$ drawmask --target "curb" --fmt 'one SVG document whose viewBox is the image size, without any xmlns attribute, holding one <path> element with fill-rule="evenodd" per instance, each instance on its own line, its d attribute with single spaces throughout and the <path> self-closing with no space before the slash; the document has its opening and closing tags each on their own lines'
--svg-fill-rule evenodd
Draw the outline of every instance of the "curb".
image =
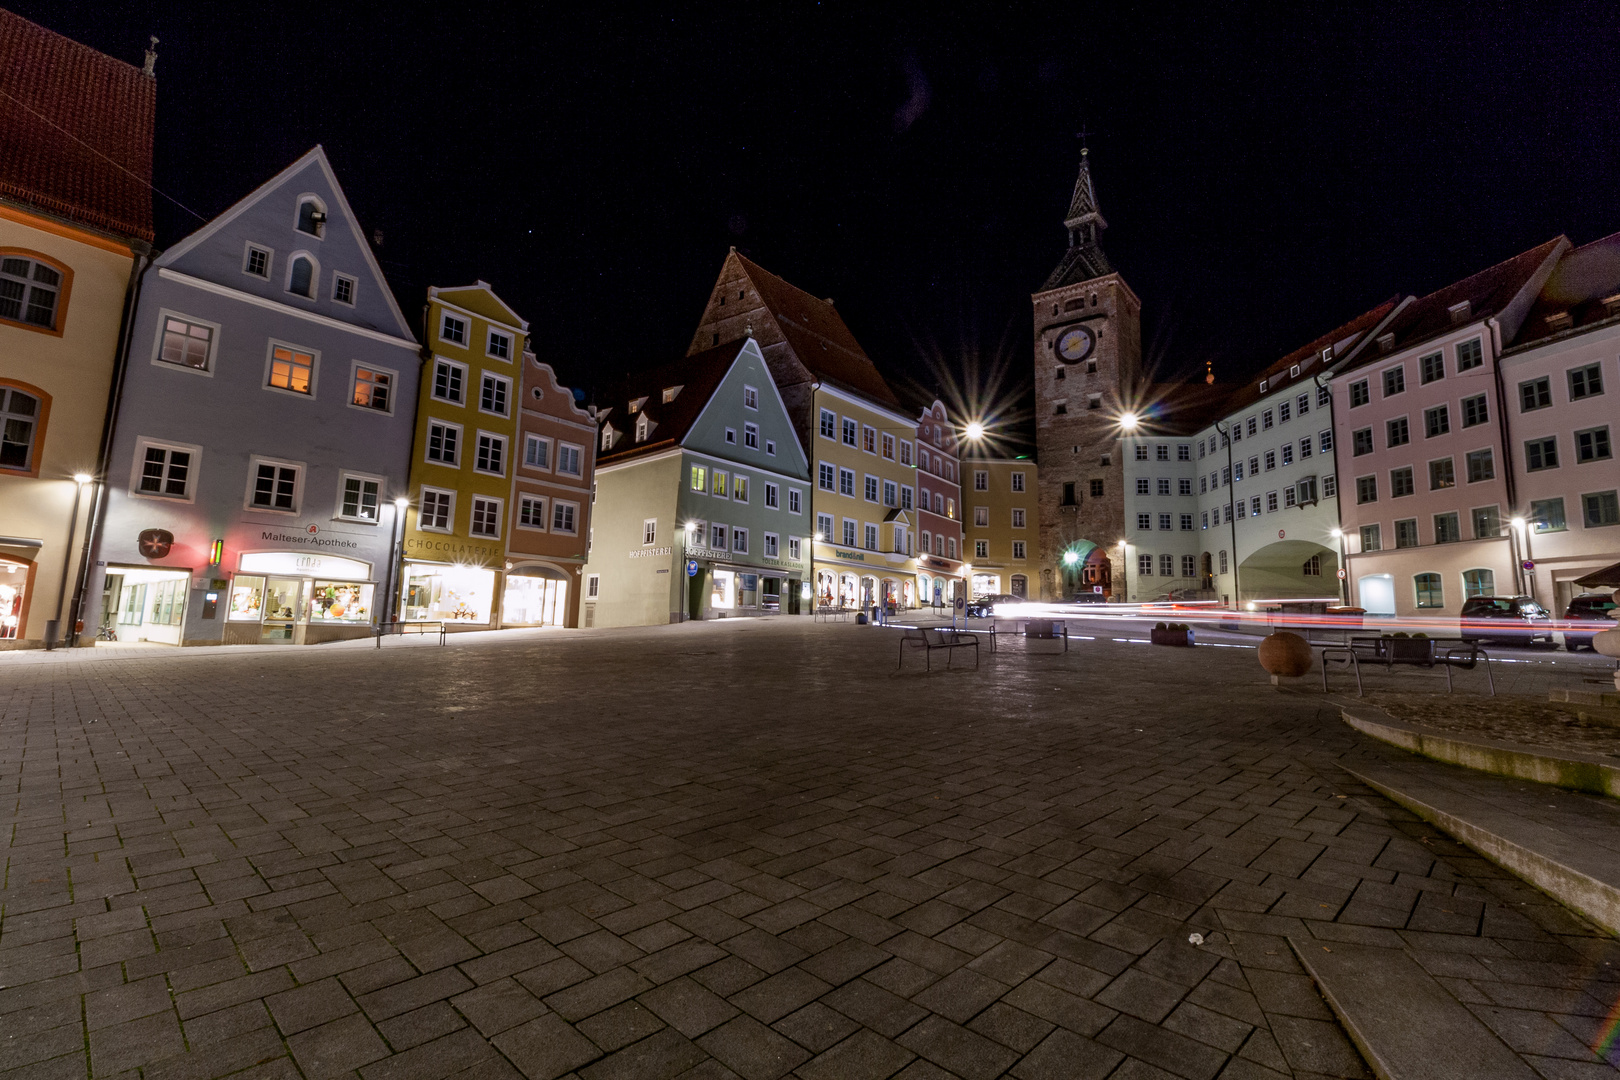
<svg viewBox="0 0 1620 1080">
<path fill-rule="evenodd" d="M 1459 739 L 1430 729 L 1394 720 L 1373 720 L 1352 714 L 1348 708 L 1341 707 L 1341 718 L 1352 728 L 1381 741 L 1435 760 L 1497 775 L 1537 782 L 1598 795 L 1620 798 L 1620 767 L 1594 755 L 1553 756 L 1540 749 L 1510 743 Z"/>
</svg>

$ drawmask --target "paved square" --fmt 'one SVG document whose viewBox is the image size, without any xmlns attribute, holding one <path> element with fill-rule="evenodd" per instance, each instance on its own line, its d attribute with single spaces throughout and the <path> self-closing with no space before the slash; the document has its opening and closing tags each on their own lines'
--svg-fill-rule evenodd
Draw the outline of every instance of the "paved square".
<svg viewBox="0 0 1620 1080">
<path fill-rule="evenodd" d="M 1244 649 L 1169 650 L 1109 640 L 1075 642 L 1069 654 L 986 653 L 979 671 L 895 672 L 896 631 L 783 618 L 622 631 L 537 632 L 385 647 L 206 650 L 0 657 L 0 985 L 0 1077 L 278 1078 L 615 1077 L 987 1078 L 1367 1076 L 1359 1059 L 1284 941 L 1287 936 L 1403 947 L 1546 1077 L 1603 1071 L 1591 1047 L 1620 991 L 1620 947 L 1591 926 L 1342 775 L 1336 757 L 1388 753 L 1349 731 L 1315 685 L 1273 691 Z"/>
</svg>

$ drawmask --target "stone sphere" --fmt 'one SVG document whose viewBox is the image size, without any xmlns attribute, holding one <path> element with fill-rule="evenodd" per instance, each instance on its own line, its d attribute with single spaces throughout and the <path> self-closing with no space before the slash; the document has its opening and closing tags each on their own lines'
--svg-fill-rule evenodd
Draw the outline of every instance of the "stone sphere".
<svg viewBox="0 0 1620 1080">
<path fill-rule="evenodd" d="M 1309 645 L 1301 635 L 1279 630 L 1260 641 L 1258 652 L 1260 664 L 1265 671 L 1273 676 L 1286 677 L 1299 677 L 1308 672 L 1312 665 L 1312 653 Z"/>
<path fill-rule="evenodd" d="M 1620 627 L 1595 633 L 1592 640 L 1592 648 L 1599 654 L 1614 658 L 1620 658 Z"/>
</svg>

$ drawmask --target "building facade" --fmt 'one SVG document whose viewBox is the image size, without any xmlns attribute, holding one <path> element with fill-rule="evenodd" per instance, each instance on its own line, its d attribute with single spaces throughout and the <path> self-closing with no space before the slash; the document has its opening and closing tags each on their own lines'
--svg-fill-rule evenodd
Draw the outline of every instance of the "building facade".
<svg viewBox="0 0 1620 1080">
<path fill-rule="evenodd" d="M 1008 459 L 966 456 L 959 461 L 965 487 L 963 492 L 964 572 L 970 576 L 971 595 L 1009 594 L 1026 598 L 1036 596 L 1039 582 L 1039 489 L 1036 462 L 1027 458 Z"/>
<path fill-rule="evenodd" d="M 968 583 L 964 576 L 963 517 L 965 511 L 962 497 L 958 435 L 942 402 L 935 400 L 917 419 L 916 472 L 918 486 L 916 508 L 918 606 L 950 606 L 958 598 L 968 598 Z M 1015 523 L 1023 529 L 1027 516 Z"/>
<path fill-rule="evenodd" d="M 116 419 L 108 478 L 109 500 L 87 603 L 87 625 L 108 625 L 120 638 L 175 644 L 310 643 L 368 635 L 384 609 L 394 563 L 395 498 L 404 496 L 419 365 L 417 345 L 320 146 L 315 148 L 219 217 L 163 254 L 143 280 L 129 342 L 128 371 Z"/>
<path fill-rule="evenodd" d="M 142 70 L 58 35 L 6 11 L 0 11 L 0 125 L 6 147 L 0 155 L 0 649 L 75 642 L 89 563 L 85 557 L 105 499 L 109 400 L 120 377 L 121 325 L 153 241 L 150 188 L 156 91 L 150 68 Z"/>
<path fill-rule="evenodd" d="M 746 338 L 694 354 L 679 363 L 630 377 L 597 412 L 600 425 L 591 553 L 586 569 L 585 626 L 645 625 L 740 615 L 796 614 L 807 610 L 805 588 L 810 563 L 809 464 L 758 344 Z"/>
<path fill-rule="evenodd" d="M 397 618 L 406 621 L 444 621 L 459 627 L 488 629 L 502 626 L 515 452 L 517 454 L 518 402 L 529 325 L 499 299 L 486 282 L 479 281 L 463 288 L 428 288 L 424 332 L 428 352 L 420 380 L 403 541 L 404 560 Z"/>
<path fill-rule="evenodd" d="M 507 540 L 507 574 L 502 609 L 504 625 L 579 626 L 584 566 L 588 554 L 597 432 L 592 412 L 578 404 L 573 392 L 559 383 L 552 368 L 531 353 L 524 355 Z"/>
</svg>

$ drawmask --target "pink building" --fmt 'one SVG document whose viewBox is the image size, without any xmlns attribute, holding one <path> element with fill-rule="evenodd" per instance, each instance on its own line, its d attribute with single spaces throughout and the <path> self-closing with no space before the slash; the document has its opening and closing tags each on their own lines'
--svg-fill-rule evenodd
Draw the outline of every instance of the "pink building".
<svg viewBox="0 0 1620 1080">
<path fill-rule="evenodd" d="M 936 400 L 919 415 L 917 434 L 918 535 L 917 574 L 919 586 L 919 606 L 952 603 L 957 596 L 969 596 L 963 576 L 964 557 L 961 512 L 962 503 L 959 454 L 956 433 L 941 402 Z"/>
</svg>

